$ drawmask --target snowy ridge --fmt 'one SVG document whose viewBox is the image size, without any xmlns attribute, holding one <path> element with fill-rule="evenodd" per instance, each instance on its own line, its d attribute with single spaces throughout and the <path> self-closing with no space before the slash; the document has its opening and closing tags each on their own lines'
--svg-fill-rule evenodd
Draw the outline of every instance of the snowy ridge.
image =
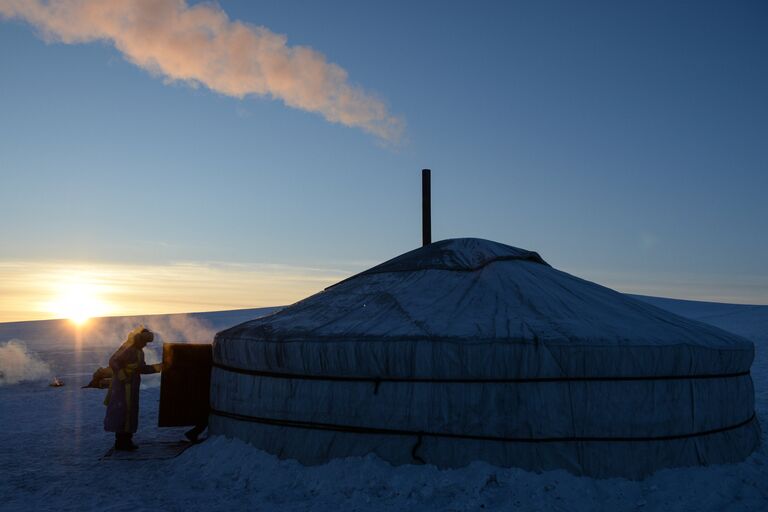
<svg viewBox="0 0 768 512">
<path fill-rule="evenodd" d="M 747 305 L 694 301 L 655 297 L 636 295 L 631 295 L 637 299 L 681 316 L 700 321 L 753 340 L 768 343 L 768 305 Z"/>
<path fill-rule="evenodd" d="M 89 347 L 102 346 L 113 347 L 123 339 L 126 333 L 139 324 L 143 324 L 161 335 L 160 341 L 211 342 L 214 334 L 218 331 L 281 309 L 281 306 L 223 311 L 194 313 L 146 315 L 92 318 L 79 331 L 80 340 Z M 73 342 L 78 334 L 77 330 L 68 319 L 12 322 L 0 323 L 0 341 L 15 339 L 23 340 L 34 350 L 60 349 L 69 341 Z"/>
</svg>

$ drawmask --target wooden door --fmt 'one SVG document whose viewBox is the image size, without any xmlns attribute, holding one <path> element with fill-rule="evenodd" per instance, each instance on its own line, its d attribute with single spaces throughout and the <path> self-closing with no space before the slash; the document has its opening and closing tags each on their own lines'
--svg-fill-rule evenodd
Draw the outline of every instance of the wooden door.
<svg viewBox="0 0 768 512">
<path fill-rule="evenodd" d="M 212 344 L 163 343 L 163 369 L 161 377 L 160 407 L 158 421 L 159 427 L 192 426 L 207 422 L 210 406 L 210 386 L 212 363 Z"/>
</svg>

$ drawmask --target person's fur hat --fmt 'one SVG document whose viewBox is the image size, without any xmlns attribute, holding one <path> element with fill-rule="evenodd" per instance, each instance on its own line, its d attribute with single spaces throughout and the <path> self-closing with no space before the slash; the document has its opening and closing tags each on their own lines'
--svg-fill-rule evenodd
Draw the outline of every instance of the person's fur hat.
<svg viewBox="0 0 768 512">
<path fill-rule="evenodd" d="M 129 339 L 132 339 L 132 344 L 141 343 L 146 344 L 151 342 L 154 340 L 154 336 L 153 332 L 146 328 L 142 325 L 141 325 L 132 330 L 129 335 Z"/>
</svg>

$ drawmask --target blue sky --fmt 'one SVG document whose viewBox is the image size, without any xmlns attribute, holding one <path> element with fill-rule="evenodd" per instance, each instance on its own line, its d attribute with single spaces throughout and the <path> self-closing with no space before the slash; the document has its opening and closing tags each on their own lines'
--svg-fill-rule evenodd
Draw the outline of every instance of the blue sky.
<svg viewBox="0 0 768 512">
<path fill-rule="evenodd" d="M 219 3 L 230 19 L 263 26 L 288 38 L 288 45 L 309 46 L 348 72 L 349 82 L 381 100 L 406 126 L 400 142 L 384 142 L 361 129 L 328 122 L 322 116 L 264 97 L 233 98 L 200 86 L 171 82 L 131 63 L 108 41 L 79 44 L 46 43 L 35 28 L 18 20 L 0 20 L 0 216 L 0 262 L 33 263 L 146 266 L 159 269 L 185 262 L 204 265 L 301 269 L 335 280 L 420 245 L 420 168 L 433 168 L 433 240 L 472 235 L 538 251 L 555 267 L 624 291 L 676 297 L 768 304 L 768 241 L 764 227 L 768 214 L 768 8 L 763 2 L 314 2 L 280 1 Z M 223 307 L 269 304 L 269 290 L 262 289 L 255 304 L 245 295 L 219 304 Z M 215 306 L 191 296 L 177 283 L 189 306 Z M 312 281 L 294 295 L 322 288 Z M 18 311 L 4 319 L 27 317 Z"/>
</svg>

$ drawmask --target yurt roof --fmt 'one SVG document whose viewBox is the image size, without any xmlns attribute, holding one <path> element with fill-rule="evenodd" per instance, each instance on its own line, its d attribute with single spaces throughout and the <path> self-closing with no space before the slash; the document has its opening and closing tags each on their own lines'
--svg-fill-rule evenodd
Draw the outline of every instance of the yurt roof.
<svg viewBox="0 0 768 512">
<path fill-rule="evenodd" d="M 469 343 L 496 341 L 539 342 L 551 345 L 632 345 L 636 346 L 682 344 L 721 349 L 753 350 L 752 342 L 705 324 L 680 317 L 595 283 L 578 278 L 549 266 L 537 253 L 482 239 L 460 238 L 441 241 L 406 253 L 334 285 L 275 314 L 244 323 L 219 334 L 216 339 L 284 341 L 310 340 L 425 339 Z"/>
</svg>

